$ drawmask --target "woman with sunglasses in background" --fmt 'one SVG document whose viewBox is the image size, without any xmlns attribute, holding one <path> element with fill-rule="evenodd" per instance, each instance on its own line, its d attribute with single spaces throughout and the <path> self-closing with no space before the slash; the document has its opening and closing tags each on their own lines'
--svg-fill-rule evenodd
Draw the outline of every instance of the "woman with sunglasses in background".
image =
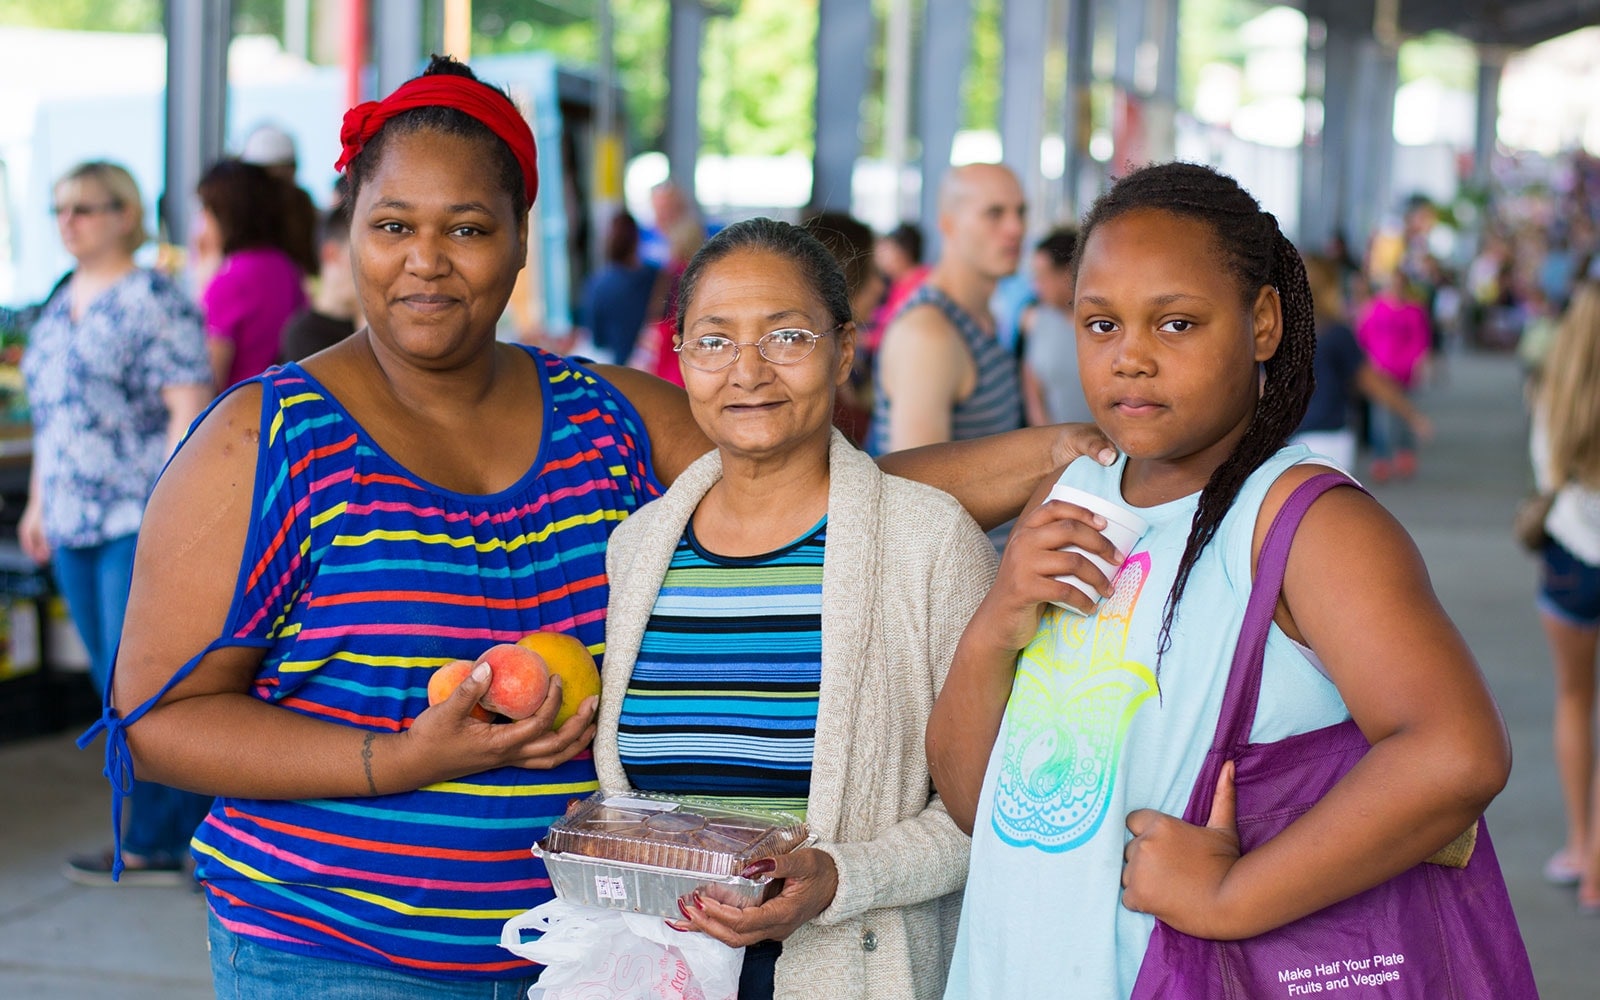
<svg viewBox="0 0 1600 1000">
<path fill-rule="evenodd" d="M 213 395 L 200 315 L 181 291 L 164 276 L 136 265 L 133 254 L 146 241 L 142 201 L 135 181 L 123 167 L 102 161 L 74 167 L 55 185 L 52 206 L 63 245 L 75 260 L 74 269 L 55 289 L 32 324 L 22 364 L 33 424 L 33 451 L 28 500 L 19 525 L 19 540 L 26 554 L 39 564 L 51 563 L 71 617 L 87 647 L 94 689 L 104 696 L 127 605 L 135 542 L 153 482 L 182 435 Z M 168 885 L 182 882 L 188 841 L 208 808 L 209 799 L 141 780 L 134 784 L 124 840 L 125 882 Z M 70 859 L 65 874 L 83 884 L 111 884 L 111 857 L 107 852 Z"/>
<path fill-rule="evenodd" d="M 831 425 L 836 393 L 849 377 L 857 335 L 844 276 L 824 245 L 802 228 L 760 218 L 726 227 L 697 252 L 682 278 L 675 345 L 695 422 L 717 448 L 690 466 L 665 494 L 619 525 L 609 542 L 606 656 L 595 757 L 601 787 L 752 800 L 805 816 L 817 846 L 753 864 L 746 874 L 783 880 L 781 892 L 759 906 L 737 909 L 696 893 L 678 903 L 684 918 L 673 926 L 746 948 L 739 997 L 938 997 L 944 988 L 956 895 L 964 884 L 969 844 L 931 789 L 922 742 L 924 725 L 962 630 L 991 581 L 997 558 L 984 533 L 953 498 L 930 487 L 885 474 Z"/>
</svg>

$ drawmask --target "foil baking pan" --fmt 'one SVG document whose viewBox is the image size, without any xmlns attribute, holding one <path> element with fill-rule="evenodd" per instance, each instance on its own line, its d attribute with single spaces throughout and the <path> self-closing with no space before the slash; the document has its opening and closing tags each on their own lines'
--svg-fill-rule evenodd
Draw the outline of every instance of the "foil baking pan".
<svg viewBox="0 0 1600 1000">
<path fill-rule="evenodd" d="M 700 872 L 667 869 L 559 852 L 546 852 L 542 845 L 534 845 L 533 854 L 544 861 L 557 897 L 579 904 L 653 915 L 669 919 L 682 919 L 677 900 L 697 890 L 707 897 L 738 908 L 759 904 L 777 886 L 771 877 L 748 879 L 737 876 L 715 876 Z"/>
</svg>

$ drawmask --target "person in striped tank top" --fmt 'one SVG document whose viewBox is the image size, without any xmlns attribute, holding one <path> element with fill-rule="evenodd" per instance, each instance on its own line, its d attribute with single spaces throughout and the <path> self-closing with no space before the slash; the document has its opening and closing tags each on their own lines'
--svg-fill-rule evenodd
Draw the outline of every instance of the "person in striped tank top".
<svg viewBox="0 0 1600 1000">
<path fill-rule="evenodd" d="M 608 551 L 607 658 L 594 760 L 603 787 L 718 797 L 789 810 L 805 816 L 818 844 L 751 867 L 783 880 L 783 891 L 762 905 L 741 910 L 697 895 L 679 902 L 684 918 L 674 926 L 746 948 L 739 999 L 936 997 L 942 993 L 970 843 L 931 791 L 922 731 L 959 637 L 991 580 L 997 556 L 982 530 L 951 496 L 884 473 L 830 424 L 836 393 L 851 371 L 856 333 L 845 278 L 827 249 L 806 230 L 765 218 L 730 225 L 710 240 L 688 266 L 678 313 L 678 352 L 695 421 L 717 447 L 617 530 Z"/>
<path fill-rule="evenodd" d="M 1023 406 L 1017 356 L 998 339 L 989 301 L 1001 279 L 1017 271 L 1025 234 L 1025 206 L 1022 188 L 1009 168 L 996 164 L 971 164 L 949 170 L 941 184 L 938 223 L 945 242 L 940 258 L 926 279 L 887 323 L 876 362 L 873 421 L 869 431 L 868 450 L 876 455 L 937 442 L 967 440 L 1012 430 L 1023 425 Z"/>
<path fill-rule="evenodd" d="M 604 662 L 608 585 L 604 551 L 613 530 L 712 446 L 693 421 L 682 391 L 638 371 L 583 364 L 497 341 L 494 332 L 525 258 L 537 172 L 532 133 L 508 97 L 450 59 L 437 59 L 422 76 L 347 114 L 341 136 L 352 201 L 351 258 L 367 326 L 330 349 L 234 386 L 201 417 L 157 483 L 139 541 L 128 618 L 105 713 L 80 744 L 104 732 L 115 814 L 132 774 L 217 797 L 191 845 L 210 908 L 210 944 L 217 993 L 232 997 L 524 997 L 539 968 L 497 947 L 505 920 L 552 897 L 548 877 L 529 849 L 571 800 L 595 790 L 593 701 L 554 733 L 559 684 L 531 719 L 494 725 L 470 716 L 490 678 L 481 670 L 432 708 L 425 689 L 434 668 L 539 629 L 571 633 Z M 1098 433 L 1020 433 L 984 446 L 884 459 L 884 464 L 952 490 L 986 523 L 1014 515 L 1043 468 L 1108 447 Z"/>
</svg>

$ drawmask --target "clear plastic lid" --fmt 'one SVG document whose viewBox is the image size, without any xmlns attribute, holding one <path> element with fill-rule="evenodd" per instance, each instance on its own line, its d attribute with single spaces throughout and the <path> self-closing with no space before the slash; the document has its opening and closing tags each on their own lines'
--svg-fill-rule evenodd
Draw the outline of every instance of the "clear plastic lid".
<svg viewBox="0 0 1600 1000">
<path fill-rule="evenodd" d="M 598 792 L 551 826 L 542 846 L 546 852 L 575 854 L 594 858 L 718 876 L 735 876 L 753 860 L 788 853 L 807 839 L 805 822 L 791 814 L 719 806 L 705 799 L 638 792 L 618 794 Z"/>
</svg>

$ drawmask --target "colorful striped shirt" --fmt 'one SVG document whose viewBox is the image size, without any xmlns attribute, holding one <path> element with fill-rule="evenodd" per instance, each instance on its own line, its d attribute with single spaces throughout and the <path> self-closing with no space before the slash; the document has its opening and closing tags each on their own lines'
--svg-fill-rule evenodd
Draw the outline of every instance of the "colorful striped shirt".
<svg viewBox="0 0 1600 1000">
<path fill-rule="evenodd" d="M 972 393 L 967 398 L 954 402 L 951 413 L 951 441 L 962 441 L 1017 429 L 1023 425 L 1021 385 L 1017 360 L 1009 348 L 995 336 L 985 332 L 973 317 L 933 284 L 925 282 L 905 302 L 899 314 L 926 304 L 935 307 L 957 331 L 971 354 L 976 370 L 976 382 Z M 880 376 L 875 384 L 873 421 L 869 431 L 867 452 L 878 456 L 888 450 L 889 414 L 892 402 L 883 390 Z"/>
<path fill-rule="evenodd" d="M 774 552 L 738 559 L 709 553 L 696 541 L 691 523 L 675 551 L 644 632 L 618 723 L 617 750 L 631 785 L 641 790 L 745 799 L 804 815 L 809 794 L 821 673 L 822 579 L 827 517 L 798 540 Z"/>
<path fill-rule="evenodd" d="M 424 482 L 386 455 L 330 394 L 296 364 L 257 377 L 263 393 L 262 435 L 252 524 L 227 630 L 214 646 L 258 646 L 267 653 L 252 686 L 254 697 L 314 718 L 377 732 L 403 732 L 427 706 L 426 683 L 435 667 L 542 628 L 574 633 L 597 656 L 603 652 L 607 587 L 603 551 L 612 528 L 658 493 L 641 418 L 619 392 L 581 367 L 549 354 L 533 352 L 546 402 L 540 451 L 520 481 L 495 495 L 464 495 Z M 456 980 L 516 978 L 529 966 L 497 946 L 504 920 L 552 897 L 547 874 L 528 849 L 570 800 L 598 787 L 589 754 L 548 771 L 506 767 L 395 795 L 297 802 L 219 798 L 193 841 L 199 871 L 221 922 L 236 933 L 287 952 L 395 968 L 417 975 Z"/>
</svg>

